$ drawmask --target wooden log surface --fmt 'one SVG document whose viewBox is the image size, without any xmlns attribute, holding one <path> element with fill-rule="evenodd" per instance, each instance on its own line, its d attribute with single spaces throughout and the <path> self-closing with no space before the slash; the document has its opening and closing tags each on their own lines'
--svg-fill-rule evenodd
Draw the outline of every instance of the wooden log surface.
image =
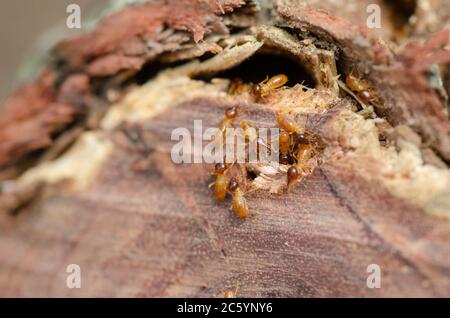
<svg viewBox="0 0 450 318">
<path fill-rule="evenodd" d="M 301 10 L 288 1 L 277 1 L 274 11 L 278 16 L 278 26 L 312 34 L 334 48 L 324 53 L 322 47 L 297 52 L 284 42 L 275 45 L 270 32 L 249 33 L 248 47 L 237 48 L 231 60 L 253 58 L 256 51 L 270 48 L 264 54 L 287 48 L 299 58 L 323 57 L 332 52 L 344 52 L 339 72 L 349 72 L 352 64 L 369 69 L 368 78 L 385 103 L 375 106 L 375 118 L 354 113 L 355 102 L 328 87 L 329 74 L 321 78 L 324 89 L 304 90 L 297 86 L 276 93 L 264 103 L 245 96 L 226 96 L 228 81 L 200 77 L 225 65 L 230 69 L 226 55 L 217 54 L 219 63 L 200 62 L 192 67 L 175 67 L 164 76 L 147 79 L 147 83 L 120 87 L 122 97 L 111 102 L 86 85 L 99 80 L 93 69 L 116 73 L 116 69 L 88 66 L 77 76 L 64 74 L 65 84 L 55 88 L 52 72 L 61 75 L 59 69 L 52 69 L 39 81 L 35 90 L 17 93 L 17 99 L 3 110 L 10 123 L 0 133 L 9 138 L 0 152 L 1 171 L 3 191 L 0 202 L 8 207 L 24 198 L 20 212 L 13 216 L 3 212 L 0 217 L 0 296 L 121 297 L 222 297 L 225 291 L 238 289 L 240 297 L 326 297 L 330 296 L 407 297 L 450 297 L 450 231 L 447 189 L 449 124 L 440 95 L 428 88 L 421 68 L 414 70 L 415 61 L 403 61 L 401 52 L 392 58 L 384 46 L 379 47 L 374 35 L 314 9 Z M 273 194 L 262 188 L 246 195 L 249 207 L 256 214 L 243 222 L 230 209 L 230 199 L 217 203 L 208 185 L 213 181 L 211 164 L 174 164 L 171 158 L 171 132 L 183 126 L 193 132 L 193 120 L 202 120 L 203 127 L 217 127 L 222 119 L 224 110 L 237 104 L 243 117 L 261 126 L 274 126 L 280 107 L 291 107 L 298 113 L 300 122 L 323 142 L 320 164 L 289 192 L 285 188 Z M 59 48 L 61 57 L 78 67 L 96 59 L 67 47 L 88 47 L 92 36 L 97 42 L 102 38 L 101 25 L 95 32 Z M 409 175 L 384 176 L 380 171 L 389 164 L 384 158 L 395 149 L 394 167 L 407 170 L 408 164 L 400 158 L 408 151 L 424 159 L 426 153 L 433 158 L 412 164 L 414 172 L 424 178 L 419 180 Z M 68 289 L 66 283 L 68 264 L 79 264 L 83 283 L 81 289 Z M 367 288 L 367 266 L 377 263 L 381 270 L 381 288 Z M 37 98 L 36 113 L 20 113 L 21 104 Z M 18 137 L 11 133 L 15 120 L 29 131 Z M 316 64 L 302 65 L 305 78 L 315 76 Z M 107 64 L 110 55 L 97 48 L 97 62 Z M 149 60 L 168 57 L 163 53 L 147 52 Z M 237 7 L 237 1 L 222 1 L 227 11 Z M 220 10 L 213 7 L 204 9 L 218 19 Z M 415 50 L 435 50 L 430 45 L 415 45 Z M 434 194 L 431 198 L 418 196 L 416 189 Z M 104 90 L 115 80 L 100 78 Z M 103 117 L 94 125 L 85 124 L 99 114 Z M 414 84 L 399 81 L 407 73 Z M 195 29 L 191 37 L 203 36 L 202 30 Z M 135 33 L 129 37 L 123 43 L 135 43 Z M 173 28 L 187 29 L 172 20 Z M 83 127 L 73 134 L 72 125 Z M 370 78 L 381 74 L 385 80 Z M 388 131 L 386 140 L 377 140 Z M 333 70 L 325 62 L 322 69 Z M 418 92 L 410 101 L 410 91 Z M 49 125 L 41 129 L 41 119 Z M 424 98 L 429 108 L 421 107 Z M 26 195 L 27 186 L 35 189 Z M 66 142 L 62 137 L 72 131 Z M 46 150 L 42 156 L 35 149 Z M 63 133 L 53 138 L 55 131 Z"/>
<path fill-rule="evenodd" d="M 169 152 L 157 150 L 148 156 L 148 169 L 135 172 L 136 161 L 142 160 L 142 154 L 119 147 L 108 160 L 96 182 L 88 190 L 78 193 L 54 194 L 2 226 L 2 265 L 1 285 L 3 295 L 38 296 L 104 296 L 119 297 L 222 296 L 223 292 L 239 285 L 240 295 L 249 297 L 356 296 L 447 296 L 449 289 L 449 241 L 448 223 L 433 217 L 424 217 L 423 212 L 405 204 L 361 180 L 351 178 L 333 165 L 323 166 L 303 182 L 292 193 L 269 196 L 265 193 L 248 195 L 248 203 L 258 215 L 242 222 L 230 211 L 230 203 L 217 204 L 208 188 L 212 166 L 198 165 L 173 165 Z M 145 124 L 146 129 L 165 142 L 171 125 L 189 124 L 191 113 L 207 122 L 215 120 L 214 104 L 196 102 L 166 113 Z M 76 290 L 66 288 L 67 264 L 79 264 L 82 270 L 82 289 Z M 381 289 L 368 289 L 366 285 L 368 264 L 379 264 L 383 272 Z"/>
</svg>

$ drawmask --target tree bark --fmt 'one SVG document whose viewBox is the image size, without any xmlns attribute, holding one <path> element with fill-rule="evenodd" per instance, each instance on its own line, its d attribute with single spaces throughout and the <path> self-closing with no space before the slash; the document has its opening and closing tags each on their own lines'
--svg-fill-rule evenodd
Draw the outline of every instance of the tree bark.
<svg viewBox="0 0 450 318">
<path fill-rule="evenodd" d="M 322 297 L 333 296 L 416 297 L 450 297 L 450 125 L 446 111 L 447 91 L 436 68 L 445 70 L 450 59 L 448 30 L 443 29 L 446 17 L 435 18 L 426 29 L 421 11 L 414 25 L 393 23 L 389 1 L 352 1 L 356 9 L 336 8 L 333 1 L 310 1 L 306 6 L 296 1 L 185 0 L 147 3 L 126 7 L 99 22 L 94 30 L 58 45 L 52 53 L 53 61 L 34 82 L 24 85 L 5 102 L 0 119 L 0 209 L 0 296 L 127 297 L 222 297 L 224 292 L 238 288 L 238 297 Z M 276 128 L 278 115 L 288 113 L 311 138 L 315 153 L 301 179 L 289 191 L 286 186 L 287 164 L 272 170 L 265 164 L 235 164 L 230 170 L 246 190 L 245 196 L 253 216 L 241 221 L 230 209 L 231 197 L 218 203 L 208 185 L 214 181 L 212 164 L 175 164 L 171 157 L 171 131 L 184 126 L 193 134 L 194 120 L 201 120 L 204 128 L 220 126 L 225 109 L 238 106 L 238 120 L 245 120 L 257 127 Z M 289 75 L 288 87 L 258 99 L 248 90 L 232 95 L 229 84 L 238 77 L 246 83 L 257 83 L 280 72 Z M 367 3 L 377 3 L 383 8 L 383 30 L 370 30 L 365 27 Z M 68 264 L 78 264 L 82 272 L 82 289 L 68 289 L 66 283 Z M 368 288 L 371 263 L 381 268 L 381 288 Z M 354 77 L 372 97 L 364 101 L 349 82 Z M 409 39 L 407 34 L 422 36 L 422 41 Z M 411 5 L 405 0 L 405 13 Z"/>
</svg>

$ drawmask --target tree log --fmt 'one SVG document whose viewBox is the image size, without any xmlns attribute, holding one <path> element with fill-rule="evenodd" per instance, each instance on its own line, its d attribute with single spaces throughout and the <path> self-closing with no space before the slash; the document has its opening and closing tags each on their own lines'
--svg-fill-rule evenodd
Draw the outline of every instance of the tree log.
<svg viewBox="0 0 450 318">
<path fill-rule="evenodd" d="M 59 44 L 51 54 L 52 60 L 36 80 L 23 86 L 7 100 L 0 113 L 0 296 L 119 297 L 223 297 L 225 291 L 238 289 L 238 297 L 400 297 L 450 297 L 450 124 L 446 110 L 447 91 L 436 68 L 445 70 L 449 63 L 447 17 L 425 22 L 421 11 L 413 24 L 400 25 L 385 13 L 393 11 L 389 1 L 352 1 L 355 10 L 336 8 L 335 1 L 300 1 L 173 0 L 127 6 L 101 21 L 94 30 Z M 218 203 L 208 185 L 214 181 L 214 165 L 206 163 L 174 164 L 171 155 L 173 130 L 184 127 L 194 135 L 194 120 L 202 120 L 203 129 L 220 126 L 225 109 L 238 106 L 238 121 L 244 120 L 259 128 L 278 128 L 280 114 L 287 114 L 304 130 L 314 148 L 314 156 L 306 164 L 300 180 L 289 189 L 286 185 L 287 164 L 272 168 L 263 163 L 237 163 L 230 168 L 243 190 L 252 216 L 242 221 L 231 210 L 231 196 Z M 288 86 L 260 98 L 247 88 L 279 72 L 289 76 Z M 372 30 L 365 28 L 367 3 L 377 3 L 383 8 L 383 30 Z M 78 264 L 81 269 L 81 289 L 69 289 L 66 284 L 68 264 Z M 370 264 L 377 264 L 381 271 L 381 288 L 369 288 Z M 229 88 L 235 78 L 243 79 L 242 91 L 235 93 Z M 371 97 L 365 100 L 350 80 L 357 81 Z M 414 8 L 405 0 L 403 8 Z"/>
</svg>

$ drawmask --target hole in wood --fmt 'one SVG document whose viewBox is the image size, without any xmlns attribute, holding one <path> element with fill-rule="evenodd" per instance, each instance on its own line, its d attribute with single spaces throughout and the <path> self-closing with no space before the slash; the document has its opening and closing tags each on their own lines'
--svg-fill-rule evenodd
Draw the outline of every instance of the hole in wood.
<svg viewBox="0 0 450 318">
<path fill-rule="evenodd" d="M 232 80 L 238 78 L 239 78 L 245 83 L 259 83 L 268 77 L 269 77 L 279 74 L 286 74 L 289 80 L 286 86 L 291 87 L 297 84 L 302 84 L 313 89 L 316 85 L 313 79 L 296 59 L 288 54 L 282 52 L 273 54 L 263 53 L 258 53 L 237 66 L 228 70 L 210 75 L 195 77 L 200 80 L 209 81 L 213 78 L 227 78 Z"/>
</svg>

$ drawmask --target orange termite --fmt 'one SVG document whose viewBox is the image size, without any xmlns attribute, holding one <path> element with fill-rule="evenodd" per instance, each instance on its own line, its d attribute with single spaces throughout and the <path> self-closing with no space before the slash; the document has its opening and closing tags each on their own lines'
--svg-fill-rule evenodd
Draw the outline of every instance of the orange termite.
<svg viewBox="0 0 450 318">
<path fill-rule="evenodd" d="M 282 87 L 288 82 L 288 78 L 286 75 L 282 74 L 278 74 L 270 78 L 266 78 L 265 80 L 258 84 L 254 87 L 254 94 L 259 98 L 267 96 L 271 92 Z"/>
<path fill-rule="evenodd" d="M 283 129 L 289 133 L 303 134 L 304 129 L 297 124 L 292 116 L 282 113 L 278 113 L 277 116 L 277 122 L 280 128 Z"/>
<path fill-rule="evenodd" d="M 216 142 L 223 143 L 223 142 L 226 138 L 226 131 L 228 128 L 232 128 L 232 123 L 236 118 L 238 114 L 238 110 L 237 107 L 231 107 L 227 109 L 226 109 L 224 115 L 225 113 L 225 117 L 222 121 L 219 126 L 219 133 L 216 137 Z"/>
<path fill-rule="evenodd" d="M 226 108 L 224 115 L 225 113 L 225 118 L 221 123 L 219 127 L 220 130 L 223 131 L 227 128 L 231 127 L 231 123 L 236 119 L 237 115 L 238 112 L 237 107 L 231 107 L 227 109 Z"/>
<path fill-rule="evenodd" d="M 247 202 L 244 196 L 244 192 L 239 188 L 239 185 L 235 178 L 231 179 L 228 185 L 228 191 L 230 191 L 233 195 L 233 209 L 237 216 L 242 219 L 246 219 L 249 215 L 249 211 L 248 207 Z"/>
<path fill-rule="evenodd" d="M 312 157 L 314 153 L 313 147 L 309 144 L 301 144 L 297 151 L 295 155 L 296 163 L 289 168 L 287 172 L 287 180 L 288 188 L 290 188 L 295 181 L 300 177 L 303 172 L 305 172 L 309 161 Z"/>
<path fill-rule="evenodd" d="M 224 298 L 237 298 L 238 289 L 238 285 L 235 290 L 236 291 L 226 291 L 224 294 Z"/>
<path fill-rule="evenodd" d="M 374 97 L 369 84 L 365 81 L 354 76 L 355 75 L 349 74 L 346 78 L 346 83 L 349 88 L 354 92 L 355 92 L 357 96 L 362 102 L 367 103 L 368 103 L 374 100 Z"/>
<path fill-rule="evenodd" d="M 215 167 L 215 171 L 216 179 L 214 183 L 215 193 L 215 199 L 218 201 L 222 201 L 225 199 L 228 183 L 228 179 L 226 175 L 225 176 L 226 166 L 224 163 L 217 163 Z"/>
<path fill-rule="evenodd" d="M 251 88 L 251 85 L 244 83 L 241 78 L 237 78 L 232 81 L 228 90 L 228 94 L 233 95 L 237 95 L 242 94 L 246 92 L 249 92 Z"/>
<path fill-rule="evenodd" d="M 280 129 L 279 136 L 279 142 L 280 162 L 282 164 L 288 164 L 290 156 L 289 157 L 291 146 L 291 137 L 289 133 L 285 130 L 284 129 Z"/>
<path fill-rule="evenodd" d="M 226 291 L 224 294 L 224 298 L 236 298 L 236 296 L 234 292 L 232 291 Z"/>
<path fill-rule="evenodd" d="M 242 120 L 239 124 L 239 125 L 243 132 L 245 139 L 249 141 L 249 142 L 253 142 L 258 138 L 258 134 L 257 133 L 256 128 L 247 121 L 246 120 Z"/>
</svg>

